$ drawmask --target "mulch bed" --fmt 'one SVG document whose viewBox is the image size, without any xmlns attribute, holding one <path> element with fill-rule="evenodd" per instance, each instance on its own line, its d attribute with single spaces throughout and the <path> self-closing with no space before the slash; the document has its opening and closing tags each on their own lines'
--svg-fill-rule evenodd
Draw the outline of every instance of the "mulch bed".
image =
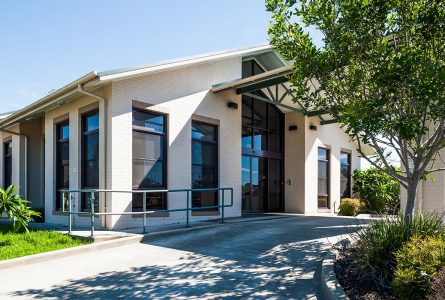
<svg viewBox="0 0 445 300">
<path fill-rule="evenodd" d="M 343 251 L 338 255 L 334 268 L 337 278 L 339 282 L 343 288 L 346 294 L 350 300 L 376 300 L 385 299 L 392 300 L 397 299 L 387 290 L 382 290 L 368 282 L 358 279 L 355 275 L 351 270 L 350 266 L 352 262 L 348 258 L 347 252 Z"/>
</svg>

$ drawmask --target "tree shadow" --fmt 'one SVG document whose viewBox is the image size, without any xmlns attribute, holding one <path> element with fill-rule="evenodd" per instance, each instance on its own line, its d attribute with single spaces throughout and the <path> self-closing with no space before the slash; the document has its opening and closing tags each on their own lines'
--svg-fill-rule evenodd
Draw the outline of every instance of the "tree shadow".
<svg viewBox="0 0 445 300">
<path fill-rule="evenodd" d="M 94 276 L 71 280 L 65 283 L 53 286 L 49 289 L 31 289 L 12 292 L 11 296 L 64 299 L 128 299 L 139 298 L 162 299 L 218 299 L 222 298 L 273 299 L 305 299 L 320 297 L 320 288 L 318 282 L 319 266 L 325 250 L 330 246 L 328 241 L 318 239 L 341 235 L 346 232 L 335 222 L 325 222 L 326 226 L 318 227 L 310 223 L 294 228 L 305 232 L 293 232 L 292 228 L 286 227 L 296 225 L 295 220 L 287 222 L 274 222 L 229 224 L 230 228 L 219 227 L 211 230 L 205 230 L 151 240 L 146 243 L 148 252 L 152 246 L 181 250 L 179 258 L 171 260 L 167 258 L 161 264 L 151 265 L 147 261 L 147 266 L 134 268 L 123 271 L 116 271 L 100 273 Z M 258 230 L 254 235 L 251 230 Z"/>
</svg>

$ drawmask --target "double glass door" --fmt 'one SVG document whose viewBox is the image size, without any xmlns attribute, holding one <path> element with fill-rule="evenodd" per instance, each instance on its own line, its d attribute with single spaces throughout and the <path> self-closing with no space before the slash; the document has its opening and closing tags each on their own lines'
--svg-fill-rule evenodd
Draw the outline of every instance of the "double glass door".
<svg viewBox="0 0 445 300">
<path fill-rule="evenodd" d="M 281 193 L 282 187 L 282 183 L 281 160 L 263 157 L 244 155 L 242 157 L 242 209 L 243 213 L 252 213 L 275 212 L 282 211 L 283 209 Z"/>
</svg>

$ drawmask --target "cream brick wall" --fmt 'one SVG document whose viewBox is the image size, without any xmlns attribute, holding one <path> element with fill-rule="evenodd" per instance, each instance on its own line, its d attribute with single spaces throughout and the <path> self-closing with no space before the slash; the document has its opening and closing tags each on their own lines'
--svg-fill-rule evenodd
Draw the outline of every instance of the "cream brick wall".
<svg viewBox="0 0 445 300">
<path fill-rule="evenodd" d="M 70 131 L 69 149 L 70 167 L 70 189 L 80 189 L 80 156 L 81 138 L 80 134 L 81 124 L 81 114 L 99 107 L 98 100 L 87 96 L 81 96 L 75 100 L 68 102 L 61 106 L 46 112 L 44 124 L 45 140 L 45 214 L 46 222 L 54 224 L 68 224 L 68 217 L 54 212 L 55 204 L 55 161 L 56 157 L 55 152 L 55 127 L 57 123 L 69 119 Z M 88 226 L 91 219 L 81 216 L 75 216 L 73 222 L 73 226 Z M 111 103 L 111 85 L 93 92 L 105 96 Z M 80 210 L 80 199 L 79 195 L 73 195 L 74 199 L 74 210 Z M 96 220 L 96 226 L 100 225 L 99 220 Z M 112 139 L 108 134 L 106 139 Z"/>
<path fill-rule="evenodd" d="M 294 112 L 285 113 L 285 125 L 284 129 L 285 139 L 285 156 L 284 173 L 285 211 L 295 213 L 305 213 L 305 203 L 304 199 L 305 195 L 305 135 L 305 117 L 302 113 Z M 297 125 L 297 131 L 289 131 L 288 128 L 292 125 Z"/>
<path fill-rule="evenodd" d="M 109 162 L 111 170 L 111 186 L 115 189 L 131 190 L 132 184 L 132 118 L 131 114 L 133 101 L 144 102 L 149 109 L 167 114 L 168 124 L 168 169 L 167 188 L 172 189 L 191 188 L 191 122 L 194 115 L 205 116 L 219 121 L 219 187 L 234 187 L 235 203 L 234 207 L 225 210 L 226 216 L 239 216 L 241 212 L 240 195 L 241 171 L 241 108 L 240 97 L 230 93 L 214 94 L 208 91 L 211 85 L 235 79 L 241 77 L 241 58 L 232 58 L 220 61 L 124 80 L 113 83 L 110 122 L 112 139 L 109 155 Z M 168 218 L 156 217 L 149 217 L 148 226 L 170 223 L 185 223 L 185 212 L 172 212 Z M 124 194 L 113 194 L 111 208 L 114 211 L 131 211 L 131 196 Z M 112 216 L 112 227 L 117 228 L 140 226 L 143 220 L 129 216 Z M 185 208 L 186 194 L 170 194 L 168 198 L 168 208 Z M 228 101 L 233 101 L 239 104 L 239 110 L 232 110 L 227 107 Z M 203 217 L 193 216 L 192 220 L 207 218 Z M 230 196 L 226 194 L 227 201 Z"/>
<path fill-rule="evenodd" d="M 231 91 L 215 94 L 208 90 L 214 84 L 241 78 L 241 57 L 238 57 L 117 81 L 93 92 L 107 98 L 106 155 L 106 187 L 101 177 L 101 185 L 107 189 L 122 190 L 132 190 L 132 108 L 134 103 L 143 104 L 145 108 L 166 114 L 168 122 L 167 181 L 167 189 L 182 189 L 191 187 L 191 123 L 194 118 L 208 118 L 219 124 L 219 187 L 230 187 L 234 188 L 234 206 L 225 210 L 226 217 L 240 216 L 241 210 L 241 97 Z M 285 210 L 289 212 L 308 213 L 317 212 L 317 146 L 328 146 L 331 150 L 331 205 L 339 202 L 340 186 L 340 150 L 351 150 L 353 170 L 360 167 L 360 160 L 353 144 L 337 124 L 321 126 L 317 119 L 304 117 L 301 113 L 285 113 L 285 172 L 284 176 L 285 188 Z M 70 127 L 70 189 L 80 189 L 80 114 L 99 106 L 98 100 L 87 96 L 82 96 L 45 113 L 44 122 L 45 144 L 45 214 L 48 223 L 67 224 L 67 217 L 53 212 L 55 205 L 55 124 L 69 117 Z M 131 212 L 131 194 L 117 193 L 101 197 L 101 203 L 106 202 L 108 212 Z M 130 216 L 109 216 L 100 220 L 96 220 L 96 224 L 115 229 L 141 226 L 143 219 Z M 185 223 L 185 212 L 173 212 L 167 217 L 149 217 L 148 226 Z M 168 208 L 185 208 L 186 195 L 179 193 L 175 193 L 168 196 Z M 89 218 L 74 217 L 74 226 L 89 226 Z M 226 107 L 229 100 L 238 103 L 239 107 L 236 111 Z M 191 221 L 220 217 L 218 216 L 191 216 Z M 18 171 L 20 162 L 17 158 L 13 159 L 13 168 Z M 80 199 L 77 194 L 74 201 L 76 210 L 80 207 Z M 288 125 L 298 125 L 298 131 L 288 131 Z M 13 137 L 13 148 L 18 149 L 20 141 Z M 309 131 L 310 123 L 318 126 L 318 131 Z M 14 180 L 19 180 L 18 174 L 13 173 Z M 228 192 L 225 199 L 229 200 Z"/>
<path fill-rule="evenodd" d="M 352 170 L 360 169 L 360 158 L 356 149 L 356 145 L 351 142 L 347 134 L 342 130 L 338 124 L 320 125 L 319 120 L 315 118 L 306 118 L 305 121 L 305 207 L 305 213 L 316 213 L 318 208 L 317 192 L 318 190 L 318 147 L 326 147 L 330 149 L 330 198 L 331 212 L 334 212 L 334 204 L 337 209 L 340 201 L 340 152 L 343 150 L 352 151 Z M 317 126 L 317 131 L 313 131 L 308 128 L 312 124 Z"/>
</svg>

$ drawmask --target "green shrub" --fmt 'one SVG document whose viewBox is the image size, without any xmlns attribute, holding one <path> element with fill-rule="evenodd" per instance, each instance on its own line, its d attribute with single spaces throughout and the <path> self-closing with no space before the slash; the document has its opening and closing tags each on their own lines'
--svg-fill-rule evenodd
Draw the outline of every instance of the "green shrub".
<svg viewBox="0 0 445 300">
<path fill-rule="evenodd" d="M 28 223 L 34 220 L 35 217 L 40 217 L 40 213 L 36 212 L 31 209 L 26 205 L 29 201 L 22 199 L 17 193 L 18 187 L 11 185 L 5 190 L 0 187 L 0 217 L 4 212 L 9 219 L 13 221 L 13 229 L 15 232 L 19 231 L 23 231 L 28 232 Z"/>
<path fill-rule="evenodd" d="M 44 223 L 45 221 L 45 212 L 44 208 L 30 208 L 41 215 L 37 216 L 36 215 L 33 219 L 34 222 L 39 223 Z"/>
<path fill-rule="evenodd" d="M 445 268 L 442 268 L 440 272 L 436 275 L 432 283 L 431 292 L 428 296 L 427 298 L 430 300 L 445 300 Z"/>
<path fill-rule="evenodd" d="M 353 174 L 353 183 L 354 181 L 353 189 L 354 193 L 358 194 L 360 198 L 366 205 L 366 210 L 370 213 L 397 213 L 400 206 L 400 184 L 388 174 L 377 168 L 373 167 L 365 170 L 355 170 Z"/>
<path fill-rule="evenodd" d="M 394 280 L 392 284 L 394 292 L 400 299 L 425 299 L 430 292 L 432 280 L 441 268 L 445 266 L 445 238 L 432 236 L 424 238 L 414 236 L 410 241 L 397 251 L 396 256 L 397 267 L 394 276 Z"/>
<path fill-rule="evenodd" d="M 370 225 L 364 229 L 350 235 L 354 240 L 354 247 L 351 251 L 354 260 L 351 270 L 359 278 L 369 282 L 382 288 L 389 288 L 392 281 L 396 264 L 395 253 L 413 236 L 417 236 L 423 238 L 432 236 L 437 237 L 445 237 L 445 229 L 442 222 L 442 217 L 437 214 L 432 214 L 426 217 L 421 214 L 417 214 L 410 223 L 405 222 L 403 214 L 395 217 L 388 217 L 372 221 Z"/>
<path fill-rule="evenodd" d="M 363 203 L 359 199 L 347 198 L 343 198 L 345 199 L 341 199 L 341 202 L 339 208 L 339 215 L 346 216 L 357 216 L 361 211 L 363 207 Z"/>
</svg>

